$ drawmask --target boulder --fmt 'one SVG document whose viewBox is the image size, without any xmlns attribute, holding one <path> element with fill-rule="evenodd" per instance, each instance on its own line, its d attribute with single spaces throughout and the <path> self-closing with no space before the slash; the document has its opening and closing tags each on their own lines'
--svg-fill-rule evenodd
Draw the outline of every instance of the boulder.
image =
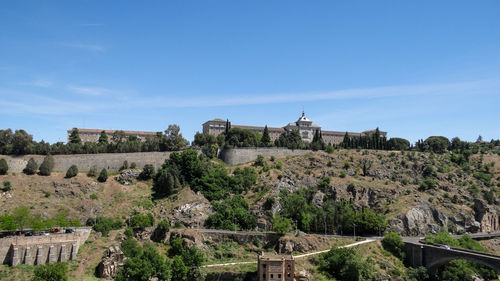
<svg viewBox="0 0 500 281">
<path fill-rule="evenodd" d="M 118 272 L 119 268 L 123 265 L 126 258 L 122 251 L 120 249 L 118 245 L 116 245 L 108 248 L 105 255 L 102 259 L 98 266 L 97 271 L 97 275 L 99 278 L 103 278 L 107 280 L 112 280 Z"/>
<path fill-rule="evenodd" d="M 120 175 L 115 179 L 119 182 L 124 185 L 131 185 L 135 183 L 139 177 L 140 173 L 142 173 L 138 170 L 134 169 L 128 169 L 130 170 L 125 170 L 120 173 Z"/>
</svg>

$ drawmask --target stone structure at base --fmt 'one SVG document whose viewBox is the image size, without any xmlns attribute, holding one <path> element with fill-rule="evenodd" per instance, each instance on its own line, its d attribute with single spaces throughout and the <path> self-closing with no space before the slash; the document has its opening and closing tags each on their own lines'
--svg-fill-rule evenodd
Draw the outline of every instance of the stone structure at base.
<svg viewBox="0 0 500 281">
<path fill-rule="evenodd" d="M 321 130 L 321 127 L 315 124 L 309 119 L 306 117 L 303 111 L 302 115 L 296 122 L 292 122 L 283 127 L 268 127 L 269 135 L 272 141 L 273 141 L 279 138 L 280 134 L 286 131 L 298 130 L 303 142 L 312 142 L 316 131 L 319 131 L 325 143 L 334 145 L 339 144 L 342 142 L 346 133 L 351 137 L 355 137 L 368 136 L 374 134 L 377 130 L 369 130 L 361 132 L 353 132 L 331 131 Z M 203 134 L 211 134 L 217 136 L 225 131 L 227 121 L 220 119 L 214 119 L 203 123 Z M 230 124 L 232 128 L 238 128 L 245 129 L 262 134 L 263 134 L 265 127 L 256 126 L 238 125 Z M 386 137 L 387 132 L 380 131 L 380 137 Z"/>
<path fill-rule="evenodd" d="M 99 278 L 103 278 L 107 280 L 112 280 L 116 275 L 118 271 L 123 265 L 126 258 L 124 254 L 120 249 L 118 245 L 116 245 L 108 248 L 107 252 L 99 264 L 97 270 L 97 275 Z"/>
<path fill-rule="evenodd" d="M 279 255 L 264 253 L 258 256 L 258 281 L 294 281 L 295 275 L 295 261 L 292 255 Z"/>
</svg>

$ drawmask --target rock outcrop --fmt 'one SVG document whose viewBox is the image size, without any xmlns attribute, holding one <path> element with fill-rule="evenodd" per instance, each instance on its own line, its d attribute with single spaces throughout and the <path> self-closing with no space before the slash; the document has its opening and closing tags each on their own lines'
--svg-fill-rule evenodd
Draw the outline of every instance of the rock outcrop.
<svg viewBox="0 0 500 281">
<path fill-rule="evenodd" d="M 478 199 L 474 200 L 474 206 L 475 216 L 476 220 L 480 223 L 480 231 L 483 232 L 495 231 L 500 230 L 500 226 L 499 217 L 494 208 L 489 206 L 485 201 Z"/>
<path fill-rule="evenodd" d="M 125 170 L 121 172 L 119 176 L 116 177 L 116 180 L 119 182 L 124 185 L 131 185 L 135 183 L 139 177 L 140 173 L 142 173 L 138 170 L 134 169 L 128 169 L 130 170 Z"/>
<path fill-rule="evenodd" d="M 126 258 L 122 251 L 120 250 L 119 246 L 115 245 L 108 248 L 107 252 L 99 264 L 97 270 L 97 275 L 99 278 L 103 278 L 107 280 L 112 280 L 115 276 L 121 266 L 123 266 L 124 261 Z"/>
</svg>

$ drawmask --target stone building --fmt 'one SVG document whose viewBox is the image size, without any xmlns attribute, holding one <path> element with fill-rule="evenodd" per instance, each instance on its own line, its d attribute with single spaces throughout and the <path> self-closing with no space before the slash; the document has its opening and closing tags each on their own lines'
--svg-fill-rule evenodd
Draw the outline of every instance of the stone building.
<svg viewBox="0 0 500 281">
<path fill-rule="evenodd" d="M 121 130 L 113 130 L 91 129 L 87 129 L 77 128 L 79 132 L 79 135 L 83 143 L 88 142 L 98 142 L 100 136 L 102 131 L 104 131 L 108 137 L 108 141 L 109 139 L 110 143 L 114 133 Z M 133 135 L 138 137 L 142 142 L 148 137 L 154 137 L 158 132 L 136 131 L 129 131 L 125 130 L 121 132 L 123 132 L 126 137 Z M 67 131 L 68 143 L 69 141 L 69 137 L 73 129 Z"/>
<path fill-rule="evenodd" d="M 295 275 L 295 261 L 292 255 L 280 255 L 265 253 L 258 256 L 258 281 L 294 281 Z"/>
<path fill-rule="evenodd" d="M 333 131 L 321 130 L 321 127 L 315 124 L 309 119 L 306 117 L 304 112 L 302 112 L 302 116 L 296 121 L 288 124 L 281 128 L 273 127 L 268 127 L 269 134 L 272 141 L 277 140 L 282 132 L 293 130 L 298 130 L 303 142 L 312 142 L 316 131 L 320 131 L 323 139 L 326 144 L 340 144 L 343 140 L 346 133 L 345 131 Z M 218 119 L 214 119 L 203 123 L 203 133 L 210 134 L 217 136 L 225 131 L 226 124 L 226 120 Z M 264 127 L 257 126 L 237 125 L 231 124 L 231 128 L 238 128 L 247 129 L 262 134 L 264 131 Z M 350 137 L 357 137 L 372 135 L 377 130 L 368 130 L 361 132 L 347 132 Z M 380 131 L 381 137 L 386 137 L 387 132 Z"/>
</svg>

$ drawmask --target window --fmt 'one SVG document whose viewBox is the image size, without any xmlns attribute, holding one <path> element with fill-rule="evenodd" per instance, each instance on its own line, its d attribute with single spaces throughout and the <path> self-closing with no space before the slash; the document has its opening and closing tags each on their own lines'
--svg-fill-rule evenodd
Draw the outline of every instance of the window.
<svg viewBox="0 0 500 281">
<path fill-rule="evenodd" d="M 291 277 L 291 274 L 289 273 L 286 275 L 289 277 Z"/>
<path fill-rule="evenodd" d="M 270 278 L 274 278 L 273 274 L 270 274 Z"/>
<path fill-rule="evenodd" d="M 281 274 L 278 274 L 278 278 L 281 278 Z"/>
<path fill-rule="evenodd" d="M 264 280 L 266 278 L 266 274 L 264 272 L 263 276 Z"/>
</svg>

